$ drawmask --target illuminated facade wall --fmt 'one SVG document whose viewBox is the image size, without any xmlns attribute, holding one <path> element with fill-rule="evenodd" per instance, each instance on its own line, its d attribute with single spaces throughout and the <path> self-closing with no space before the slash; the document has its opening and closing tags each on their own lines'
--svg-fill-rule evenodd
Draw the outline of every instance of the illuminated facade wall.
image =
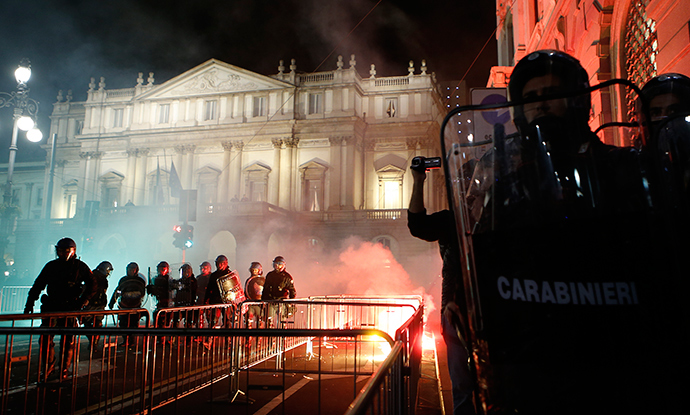
<svg viewBox="0 0 690 415">
<path fill-rule="evenodd" d="M 521 0 L 509 1 L 497 0 L 497 13 L 498 67 L 494 68 L 488 82 L 489 86 L 504 86 L 515 63 L 532 51 L 543 49 L 555 49 L 564 51 L 578 58 L 590 75 L 590 83 L 594 85 L 613 78 L 630 79 L 640 87 L 649 78 L 665 72 L 674 72 L 690 75 L 690 0 Z M 612 112 L 626 113 L 629 107 L 626 97 L 607 97 L 598 95 L 593 97 L 593 124 L 598 124 L 610 118 Z"/>
<path fill-rule="evenodd" d="M 288 71 L 281 63 L 280 74 L 265 77 L 213 59 L 158 86 L 141 74 L 134 89 L 105 89 L 105 82 L 91 82 L 86 102 L 63 101 L 55 103 L 51 133 L 58 133 L 58 159 L 64 163 L 60 183 L 54 191 L 52 217 L 70 217 L 75 213 L 65 202 L 71 180 L 76 182 L 77 208 L 83 208 L 87 200 L 99 200 L 102 207 L 119 207 L 130 201 L 138 206 L 176 203 L 166 190 L 161 201 L 156 201 L 158 177 L 166 189 L 173 161 L 184 189 L 198 189 L 201 204 L 228 203 L 234 198 L 267 202 L 285 209 L 296 211 L 403 208 L 412 189 L 407 164 L 416 151 L 432 150 L 438 146 L 438 116 L 441 111 L 440 96 L 430 73 L 410 67 L 408 76 L 378 78 L 374 67 L 369 78 L 361 78 L 355 69 L 354 56 L 348 69 L 340 59 L 336 70 L 309 74 L 298 74 L 294 63 Z"/>
</svg>

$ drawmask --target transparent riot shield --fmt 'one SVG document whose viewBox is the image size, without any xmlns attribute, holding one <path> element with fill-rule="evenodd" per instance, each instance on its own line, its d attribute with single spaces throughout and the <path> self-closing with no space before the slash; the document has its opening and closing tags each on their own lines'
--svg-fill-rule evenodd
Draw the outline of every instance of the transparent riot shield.
<svg viewBox="0 0 690 415">
<path fill-rule="evenodd" d="M 465 288 L 473 370 L 477 375 L 476 404 L 483 413 L 676 413 L 682 411 L 680 404 L 688 385 L 688 313 L 687 309 L 689 249 L 687 188 L 690 176 L 687 160 L 680 161 L 670 147 L 684 146 L 686 142 L 674 137 L 647 138 L 638 124 L 615 115 L 630 86 L 621 81 L 610 81 L 588 91 L 596 105 L 606 101 L 611 107 L 598 119 L 571 113 L 573 103 L 583 102 L 583 96 L 555 95 L 543 100 L 459 108 L 447 115 L 442 128 L 442 144 L 450 205 L 454 211 L 464 264 L 462 279 Z M 688 131 L 687 126 L 678 121 L 675 130 Z"/>
</svg>

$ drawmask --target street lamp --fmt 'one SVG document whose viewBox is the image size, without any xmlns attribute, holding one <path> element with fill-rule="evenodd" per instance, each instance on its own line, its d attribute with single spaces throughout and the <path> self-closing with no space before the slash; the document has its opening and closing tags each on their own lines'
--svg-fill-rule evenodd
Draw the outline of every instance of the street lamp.
<svg viewBox="0 0 690 415">
<path fill-rule="evenodd" d="M 35 121 L 39 107 L 38 102 L 33 99 L 29 98 L 29 89 L 27 84 L 31 76 L 31 67 L 28 59 L 22 59 L 15 73 L 17 84 L 16 90 L 10 93 L 0 92 L 0 108 L 13 107 L 13 127 L 11 143 L 9 149 L 9 159 L 7 175 L 7 181 L 4 187 L 2 208 L 0 215 L 0 262 L 0 267 L 5 268 L 4 255 L 11 229 L 12 218 L 16 210 L 12 205 L 12 180 L 17 147 L 17 140 L 18 130 L 27 131 L 27 137 L 30 141 L 37 142 L 42 139 L 42 133 L 36 127 Z"/>
<path fill-rule="evenodd" d="M 38 102 L 33 99 L 29 98 L 29 89 L 27 84 L 31 76 L 31 67 L 28 59 L 23 58 L 15 72 L 15 78 L 17 82 L 17 90 L 10 93 L 0 92 L 0 108 L 9 107 L 14 107 L 14 120 L 12 136 L 10 147 L 7 180 L 3 195 L 3 202 L 7 208 L 11 204 L 12 190 L 12 180 L 17 147 L 17 140 L 18 130 L 27 131 L 27 139 L 33 142 L 39 142 L 42 138 L 42 134 L 36 126 L 35 120 L 37 115 L 39 106 Z"/>
</svg>

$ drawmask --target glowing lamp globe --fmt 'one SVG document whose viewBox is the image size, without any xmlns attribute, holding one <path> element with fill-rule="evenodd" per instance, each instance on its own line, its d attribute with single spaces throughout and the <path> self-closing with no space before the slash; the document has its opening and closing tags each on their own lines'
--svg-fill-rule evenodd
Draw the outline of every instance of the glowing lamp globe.
<svg viewBox="0 0 690 415">
<path fill-rule="evenodd" d="M 34 121 L 31 117 L 25 116 L 21 116 L 17 121 L 17 126 L 20 130 L 24 131 L 28 131 L 32 129 L 34 126 Z"/>
<path fill-rule="evenodd" d="M 42 132 L 37 128 L 33 128 L 28 131 L 27 130 L 26 136 L 28 140 L 35 143 L 41 141 L 43 137 Z"/>
<path fill-rule="evenodd" d="M 28 67 L 24 66 L 20 66 L 16 69 L 15 73 L 15 77 L 18 83 L 22 84 L 26 84 L 30 78 L 31 76 L 31 69 Z"/>
</svg>

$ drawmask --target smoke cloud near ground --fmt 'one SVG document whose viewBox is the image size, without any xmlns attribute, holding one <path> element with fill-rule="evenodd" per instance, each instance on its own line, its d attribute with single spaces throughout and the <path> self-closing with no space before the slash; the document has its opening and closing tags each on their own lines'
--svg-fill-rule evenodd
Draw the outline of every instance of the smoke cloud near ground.
<svg viewBox="0 0 690 415">
<path fill-rule="evenodd" d="M 384 296 L 397 296 L 418 295 L 423 298 L 425 305 L 425 315 L 437 309 L 436 303 L 441 302 L 439 297 L 441 260 L 436 251 L 422 254 L 407 262 L 409 269 L 405 269 L 389 249 L 378 243 L 363 240 L 355 236 L 350 236 L 342 241 L 336 249 L 314 253 L 305 252 L 303 243 L 285 243 L 280 251 L 276 251 L 275 256 L 280 255 L 285 257 L 287 262 L 287 270 L 294 278 L 298 298 L 303 298 L 311 296 L 334 295 Z M 272 257 L 266 263 L 262 262 L 265 274 L 272 269 Z M 244 275 L 241 269 L 239 274 Z"/>
</svg>

